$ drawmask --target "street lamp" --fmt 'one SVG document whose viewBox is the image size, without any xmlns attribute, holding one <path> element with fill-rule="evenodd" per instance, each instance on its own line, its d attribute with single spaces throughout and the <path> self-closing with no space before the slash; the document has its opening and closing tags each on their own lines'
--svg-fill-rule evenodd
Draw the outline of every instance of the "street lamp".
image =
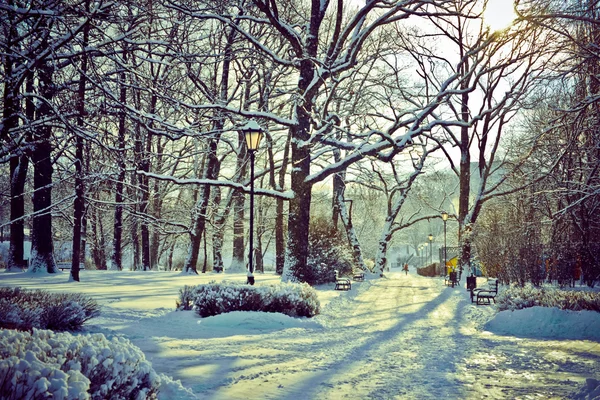
<svg viewBox="0 0 600 400">
<path fill-rule="evenodd" d="M 247 284 L 254 285 L 255 281 L 253 273 L 254 273 L 253 257 L 254 255 L 253 241 L 254 223 L 254 170 L 255 154 L 258 148 L 263 135 L 263 130 L 257 122 L 253 121 L 248 121 L 243 127 L 239 128 L 239 131 L 244 134 L 247 148 L 250 155 L 250 217 L 249 240 L 249 247 Z"/>
<path fill-rule="evenodd" d="M 430 233 L 428 237 L 429 241 L 430 253 L 430 264 L 433 264 L 432 253 L 432 245 L 433 235 Z"/>
<path fill-rule="evenodd" d="M 448 214 L 446 211 L 442 211 L 441 215 L 443 220 L 444 226 L 444 264 L 443 268 L 444 268 L 443 272 L 445 275 L 446 271 L 447 256 L 446 239 L 446 222 L 448 218 Z"/>
</svg>

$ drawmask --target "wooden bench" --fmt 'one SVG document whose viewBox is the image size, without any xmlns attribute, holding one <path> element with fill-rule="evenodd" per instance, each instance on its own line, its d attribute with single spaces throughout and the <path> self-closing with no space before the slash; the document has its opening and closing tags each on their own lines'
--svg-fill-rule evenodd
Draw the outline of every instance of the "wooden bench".
<svg viewBox="0 0 600 400">
<path fill-rule="evenodd" d="M 492 300 L 495 304 L 495 298 L 498 292 L 498 279 L 494 279 L 488 281 L 486 286 L 479 288 L 473 289 L 471 292 L 471 302 L 474 302 L 478 305 L 490 305 Z"/>
<path fill-rule="evenodd" d="M 360 282 L 364 281 L 365 277 L 365 273 L 361 271 L 358 271 L 353 273 L 353 280 L 356 281 L 360 281 Z"/>
<path fill-rule="evenodd" d="M 71 263 L 70 261 L 68 262 L 57 262 L 56 264 L 57 268 L 61 270 L 61 271 L 68 270 L 70 271 L 71 267 Z M 80 263 L 79 265 L 79 269 L 80 271 L 85 269 L 85 267 L 83 263 Z"/>
<path fill-rule="evenodd" d="M 335 275 L 336 281 L 335 286 L 335 290 L 346 290 L 346 291 L 351 289 L 351 283 L 350 279 L 341 277 L 340 278 L 337 270 L 335 270 Z"/>
</svg>

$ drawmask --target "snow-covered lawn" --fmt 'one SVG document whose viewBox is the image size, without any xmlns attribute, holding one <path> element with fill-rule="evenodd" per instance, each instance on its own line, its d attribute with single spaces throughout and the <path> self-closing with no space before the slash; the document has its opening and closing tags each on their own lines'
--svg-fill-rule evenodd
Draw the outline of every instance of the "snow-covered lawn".
<svg viewBox="0 0 600 400">
<path fill-rule="evenodd" d="M 313 319 L 295 319 L 279 314 L 237 312 L 201 319 L 192 312 L 174 310 L 179 288 L 221 279 L 245 281 L 245 275 L 209 274 L 194 276 L 168 272 L 82 271 L 80 283 L 68 282 L 68 273 L 34 276 L 23 273 L 0 273 L 0 285 L 86 293 L 102 304 L 102 316 L 87 323 L 86 332 L 101 332 L 108 336 L 123 335 L 140 347 L 157 372 L 173 377 L 201 399 L 397 399 L 567 398 L 585 385 L 586 378 L 600 378 L 600 312 L 568 312 L 537 307 L 520 311 L 496 313 L 492 306 L 471 306 L 466 289 L 445 287 L 441 278 L 427 278 L 392 270 L 382 279 L 354 282 L 350 292 L 333 291 L 333 284 L 317 287 L 322 313 Z M 161 398 L 174 400 L 195 398 L 183 391 L 162 393 Z M 278 276 L 258 274 L 257 284 L 278 282 Z"/>
</svg>

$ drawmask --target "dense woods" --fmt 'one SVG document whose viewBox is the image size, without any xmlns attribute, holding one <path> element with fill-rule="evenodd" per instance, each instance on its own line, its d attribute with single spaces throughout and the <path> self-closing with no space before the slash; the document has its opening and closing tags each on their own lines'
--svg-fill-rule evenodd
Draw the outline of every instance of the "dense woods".
<svg viewBox="0 0 600 400">
<path fill-rule="evenodd" d="M 2 83 L 0 139 L 0 237 L 9 247 L 0 260 L 7 270 L 57 271 L 56 261 L 70 261 L 72 280 L 79 281 L 79 267 L 98 269 L 180 269 L 186 273 L 244 271 L 251 250 L 257 272 L 272 267 L 285 281 L 322 282 L 337 268 L 368 270 L 380 276 L 390 261 L 391 248 L 410 248 L 405 253 L 420 254 L 430 232 L 443 244 L 441 211 L 450 213 L 448 245 L 460 247 L 460 267 L 470 272 L 474 262 L 504 282 L 540 283 L 549 277 L 566 285 L 578 270 L 590 287 L 600 279 L 600 224 L 596 216 L 600 203 L 600 3 L 594 0 L 517 0 L 511 25 L 498 29 L 490 27 L 486 0 L 325 1 L 321 0 L 149 0 L 141 1 L 113 0 L 0 0 Z M 256 155 L 255 174 L 251 177 L 248 151 L 240 127 L 254 120 L 265 133 Z M 254 179 L 254 250 L 248 244 L 250 179 Z"/>
</svg>

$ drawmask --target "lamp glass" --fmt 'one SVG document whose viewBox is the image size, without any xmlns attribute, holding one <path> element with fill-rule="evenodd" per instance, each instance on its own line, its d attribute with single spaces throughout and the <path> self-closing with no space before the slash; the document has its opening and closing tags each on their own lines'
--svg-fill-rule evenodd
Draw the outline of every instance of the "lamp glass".
<svg viewBox="0 0 600 400">
<path fill-rule="evenodd" d="M 259 147 L 263 134 L 261 130 L 247 130 L 243 133 L 245 133 L 245 138 L 248 150 L 255 150 Z"/>
<path fill-rule="evenodd" d="M 430 233 L 428 237 L 430 242 L 431 241 L 433 240 L 433 235 L 431 234 Z"/>
<path fill-rule="evenodd" d="M 448 218 L 448 213 L 444 211 L 441 214 L 443 221 L 446 221 Z"/>
</svg>

